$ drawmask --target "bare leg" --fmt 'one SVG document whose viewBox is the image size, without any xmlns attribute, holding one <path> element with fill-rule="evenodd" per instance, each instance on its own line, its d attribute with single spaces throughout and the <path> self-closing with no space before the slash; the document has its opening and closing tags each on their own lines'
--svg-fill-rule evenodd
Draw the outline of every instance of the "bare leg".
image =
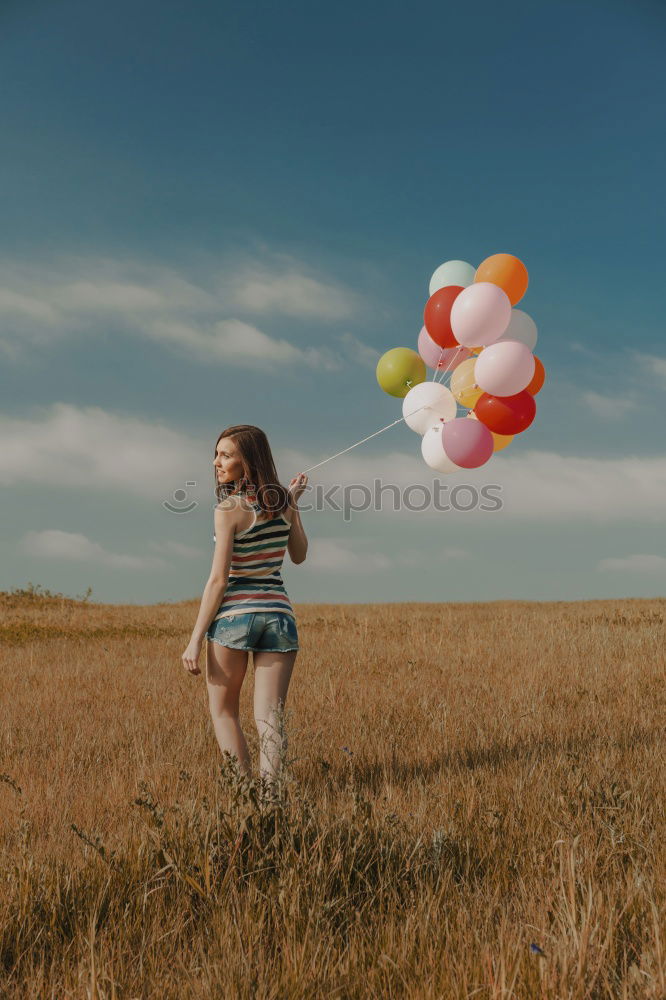
<svg viewBox="0 0 666 1000">
<path fill-rule="evenodd" d="M 255 675 L 254 698 L 254 715 L 260 742 L 260 775 L 273 785 L 279 773 L 281 751 L 286 753 L 288 739 L 283 731 L 280 737 L 279 711 L 284 708 L 290 680 L 298 650 L 288 652 L 278 652 L 258 651 L 253 654 Z"/>
<path fill-rule="evenodd" d="M 215 733 L 221 752 L 226 750 L 238 758 L 240 770 L 247 775 L 251 775 L 251 761 L 246 741 L 240 725 L 239 714 L 240 692 L 247 668 L 249 651 L 230 648 L 211 641 L 206 641 L 206 676 L 210 710 Z"/>
</svg>

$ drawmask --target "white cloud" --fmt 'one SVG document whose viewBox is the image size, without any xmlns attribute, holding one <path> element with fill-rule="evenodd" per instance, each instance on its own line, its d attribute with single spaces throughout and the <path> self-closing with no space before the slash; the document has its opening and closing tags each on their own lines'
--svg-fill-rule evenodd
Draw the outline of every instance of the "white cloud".
<svg viewBox="0 0 666 1000">
<path fill-rule="evenodd" d="M 216 360 L 226 363 L 238 364 L 254 369 L 261 368 L 270 369 L 276 365 L 305 365 L 320 370 L 337 370 L 342 366 L 339 360 L 330 350 L 311 347 L 300 348 L 283 339 L 270 337 L 255 327 L 236 319 L 218 321 L 209 329 L 202 329 L 184 322 L 156 319 L 146 324 L 144 332 L 147 336 L 173 347 L 188 358 L 195 357 L 204 363 Z"/>
<path fill-rule="evenodd" d="M 336 537 L 321 537 L 314 531 L 312 535 L 307 557 L 304 567 L 318 571 L 343 572 L 368 574 L 397 567 L 415 568 L 422 567 L 430 563 L 433 557 L 438 558 L 438 554 L 431 549 L 424 551 L 406 549 L 401 551 L 396 551 L 392 547 L 390 557 L 380 553 L 369 553 L 362 542 Z M 461 549 L 451 548 L 442 550 L 441 556 L 445 558 L 466 558 L 469 554 Z"/>
<path fill-rule="evenodd" d="M 381 497 L 381 516 L 392 515 L 409 519 L 434 518 L 446 525 L 451 517 L 467 523 L 478 517 L 524 521 L 563 522 L 666 521 L 666 455 L 605 458 L 561 455 L 555 452 L 532 450 L 509 452 L 512 445 L 481 468 L 442 475 L 429 470 L 420 456 L 418 439 L 415 434 L 413 453 L 397 451 L 378 453 L 371 442 L 365 443 L 353 452 L 342 455 L 308 473 L 311 490 L 304 494 L 301 503 L 313 502 L 315 485 L 322 492 L 328 489 L 331 501 L 343 506 L 345 486 L 353 504 L 359 505 L 363 498 L 362 486 Z M 433 501 L 423 511 L 404 509 L 394 513 L 390 485 L 395 486 L 399 498 L 411 500 L 413 508 L 423 506 L 424 490 L 431 500 L 436 497 L 435 484 L 440 486 L 440 507 L 451 502 L 454 487 L 466 484 L 476 488 L 482 503 L 481 489 L 493 486 L 492 497 L 500 497 L 502 510 L 436 510 Z M 308 455 L 295 450 L 281 450 L 280 467 L 290 476 L 319 464 L 336 449 L 323 449 L 317 454 Z M 470 504 L 471 492 L 461 490 L 456 498 L 460 507 Z"/>
<path fill-rule="evenodd" d="M 61 319 L 60 311 L 50 304 L 33 295 L 18 293 L 7 288 L 0 288 L 0 313 L 6 320 L 16 316 L 34 323 L 50 326 L 56 325 Z"/>
<path fill-rule="evenodd" d="M 350 332 L 345 332 L 338 338 L 342 348 L 351 362 L 358 364 L 375 371 L 382 352 L 366 344 Z"/>
<path fill-rule="evenodd" d="M 645 573 L 666 573 L 666 557 L 653 554 L 636 554 L 624 557 L 613 557 L 602 559 L 596 568 L 601 571 L 615 571 Z"/>
<path fill-rule="evenodd" d="M 454 547 L 445 547 L 441 552 L 442 556 L 447 559 L 461 559 L 468 558 L 469 554 L 465 549 Z"/>
<path fill-rule="evenodd" d="M 213 441 L 210 446 L 210 456 L 205 455 L 201 443 L 160 423 L 109 412 L 97 407 L 78 407 L 58 402 L 27 419 L 0 415 L 0 434 L 3 444 L 0 454 L 0 485 L 11 486 L 26 483 L 41 484 L 46 491 L 55 487 L 117 493 L 153 499 L 157 503 L 167 499 L 188 480 L 196 480 L 198 470 L 207 472 L 212 469 Z"/>
<path fill-rule="evenodd" d="M 21 350 L 17 342 L 6 338 L 0 338 L 0 349 L 6 360 L 13 364 L 17 364 L 21 359 Z"/>
<path fill-rule="evenodd" d="M 166 564 L 164 560 L 153 556 L 141 556 L 112 553 L 80 533 L 73 533 L 52 529 L 37 531 L 28 531 L 21 540 L 22 549 L 29 555 L 41 558 L 63 559 L 87 563 L 112 569 L 149 570 L 165 568 Z"/>
<path fill-rule="evenodd" d="M 568 341 L 567 344 L 570 350 L 578 353 L 582 353 L 587 355 L 597 357 L 596 352 L 595 352 L 585 345 L 584 345 L 577 341 Z"/>
<path fill-rule="evenodd" d="M 300 265 L 298 269 L 288 269 L 276 274 L 270 269 L 254 267 L 233 277 L 229 283 L 229 298 L 233 306 L 250 313 L 277 315 L 313 320 L 334 321 L 348 319 L 356 313 L 359 305 L 358 296 L 348 288 L 323 281 L 303 273 Z"/>
<path fill-rule="evenodd" d="M 648 373 L 656 376 L 663 384 L 666 388 L 666 358 L 634 351 L 634 356 L 636 361 L 642 369 Z"/>
<path fill-rule="evenodd" d="M 279 260 L 279 270 L 264 281 L 261 268 L 250 264 L 243 275 L 202 276 L 200 285 L 168 266 L 131 259 L 62 256 L 43 263 L 27 262 L 4 258 L 0 263 L 4 284 L 0 286 L 0 320 L 4 326 L 0 349 L 11 362 L 30 357 L 31 348 L 52 349 L 58 341 L 112 331 L 156 341 L 187 358 L 206 363 L 213 361 L 249 366 L 300 365 L 329 370 L 339 370 L 349 353 L 348 334 L 332 340 L 333 347 L 308 344 L 301 348 L 284 339 L 274 337 L 228 312 L 240 307 L 249 312 L 314 320 L 333 321 L 353 317 L 360 303 L 357 293 L 343 286 L 323 282 L 298 270 L 298 262 Z"/>
<path fill-rule="evenodd" d="M 267 358 L 273 362 L 296 362 L 300 353 L 295 346 L 284 340 L 272 340 L 257 328 L 237 320 L 225 320 L 217 323 L 216 330 L 220 347 L 220 355 L 232 358 L 248 358 L 255 363 Z"/>
<path fill-rule="evenodd" d="M 312 540 L 304 567 L 314 570 L 358 574 L 373 573 L 379 570 L 388 569 L 391 565 L 391 560 L 380 553 L 375 554 L 360 550 L 357 543 L 338 538 L 317 537 Z"/>
<path fill-rule="evenodd" d="M 424 553 L 423 550 L 414 549 L 410 550 L 409 549 L 399 552 L 395 552 L 391 547 L 391 562 L 393 566 L 401 566 L 415 568 L 424 566 L 428 561 L 432 554 L 430 551 Z"/>
<path fill-rule="evenodd" d="M 92 280 L 55 285 L 48 289 L 46 293 L 62 312 L 96 313 L 105 311 L 134 314 L 143 312 L 147 313 L 167 308 L 174 303 L 172 297 L 159 288 L 148 288 L 132 283 L 97 278 Z"/>
<path fill-rule="evenodd" d="M 219 352 L 222 357 L 240 360 L 246 359 L 252 366 L 259 364 L 269 366 L 274 363 L 299 365 L 304 363 L 316 369 L 337 370 L 342 367 L 339 360 L 329 351 L 307 346 L 303 348 L 296 347 L 283 339 L 272 339 L 254 327 L 236 320 L 220 321 L 216 326 L 217 339 L 219 343 Z"/>
<path fill-rule="evenodd" d="M 553 452 L 530 450 L 522 454 L 495 456 L 490 462 L 497 462 L 496 471 L 490 466 L 483 480 L 499 483 L 503 486 L 504 514 L 527 520 L 561 520 L 576 519 L 608 522 L 622 520 L 663 522 L 666 518 L 666 455 L 605 458 L 561 455 Z"/>
<path fill-rule="evenodd" d="M 452 518 L 461 518 L 465 524 L 477 517 L 549 522 L 632 521 L 663 523 L 666 519 L 666 455 L 604 458 L 562 455 L 555 452 L 530 450 L 508 454 L 512 445 L 481 468 L 443 476 L 430 470 L 421 459 L 418 434 L 410 434 L 412 451 L 377 452 L 376 438 L 308 473 L 310 490 L 303 494 L 301 506 L 315 500 L 314 488 L 329 492 L 331 502 L 343 507 L 345 487 L 350 506 L 360 506 L 369 494 L 371 509 L 359 516 L 398 516 L 409 519 L 437 519 L 444 526 Z M 196 499 L 212 488 L 212 440 L 208 449 L 203 442 L 157 422 L 106 411 L 98 407 L 78 407 L 58 402 L 26 419 L 0 415 L 0 485 L 41 484 L 45 489 L 57 487 L 143 497 L 161 504 L 192 480 L 199 485 L 187 495 Z M 451 503 L 453 487 L 468 485 L 479 491 L 494 486 L 491 496 L 501 498 L 502 510 L 437 510 L 432 501 L 438 484 L 440 507 Z M 340 449 L 322 447 L 318 454 L 309 455 L 293 449 L 274 449 L 282 482 L 320 462 Z M 462 489 L 458 496 L 459 506 L 469 506 L 471 491 Z M 382 498 L 376 515 L 372 511 L 374 494 Z M 393 512 L 393 495 L 402 506 L 398 512 Z"/>
<path fill-rule="evenodd" d="M 175 556 L 179 558 L 199 558 L 206 554 L 201 549 L 169 539 L 166 539 L 158 542 L 154 541 L 148 541 L 148 547 L 154 551 L 163 553 L 168 556 Z"/>
<path fill-rule="evenodd" d="M 593 412 L 606 419 L 619 419 L 628 411 L 636 408 L 636 403 L 631 399 L 619 396 L 605 396 L 589 389 L 581 394 L 582 401 L 588 405 Z"/>
</svg>

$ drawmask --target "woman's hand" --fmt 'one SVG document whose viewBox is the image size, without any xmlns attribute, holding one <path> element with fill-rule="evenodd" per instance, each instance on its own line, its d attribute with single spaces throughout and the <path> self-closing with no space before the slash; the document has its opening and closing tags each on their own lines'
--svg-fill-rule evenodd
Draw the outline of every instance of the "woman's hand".
<svg viewBox="0 0 666 1000">
<path fill-rule="evenodd" d="M 187 648 L 182 655 L 182 659 L 184 668 L 194 675 L 198 675 L 202 673 L 197 662 L 201 652 L 203 640 L 199 640 L 191 639 Z"/>
<path fill-rule="evenodd" d="M 307 487 L 307 482 L 308 478 L 305 473 L 301 473 L 290 481 L 288 490 L 294 503 L 296 503 L 301 495 Z"/>
</svg>

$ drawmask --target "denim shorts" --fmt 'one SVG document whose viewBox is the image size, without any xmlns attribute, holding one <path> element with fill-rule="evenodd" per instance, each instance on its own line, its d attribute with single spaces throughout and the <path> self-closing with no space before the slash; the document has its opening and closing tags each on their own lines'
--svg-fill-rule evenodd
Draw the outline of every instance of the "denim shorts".
<svg viewBox="0 0 666 1000">
<path fill-rule="evenodd" d="M 286 652 L 299 649 L 297 625 L 294 618 L 287 613 L 276 611 L 239 613 L 222 617 L 212 622 L 206 634 L 206 638 L 226 647 L 256 651 Z"/>
</svg>

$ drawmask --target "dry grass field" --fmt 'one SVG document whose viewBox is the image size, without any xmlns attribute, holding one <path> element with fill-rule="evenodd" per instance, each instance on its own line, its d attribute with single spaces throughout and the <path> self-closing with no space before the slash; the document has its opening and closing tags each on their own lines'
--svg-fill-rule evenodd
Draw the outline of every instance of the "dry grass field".
<svg viewBox="0 0 666 1000">
<path fill-rule="evenodd" d="M 543 603 L 501 601 L 482 604 L 296 605 L 301 643 L 287 703 L 288 754 L 281 797 L 268 805 L 218 750 L 209 716 L 204 678 L 187 675 L 180 661 L 198 610 L 198 601 L 144 607 L 103 605 L 30 589 L 0 595 L 2 648 L 0 774 L 0 995 L 3 1000 L 133 998 L 398 998 L 656 998 L 666 998 L 664 755 L 666 599 Z M 256 763 L 251 664 L 243 691 L 242 722 Z"/>
</svg>

